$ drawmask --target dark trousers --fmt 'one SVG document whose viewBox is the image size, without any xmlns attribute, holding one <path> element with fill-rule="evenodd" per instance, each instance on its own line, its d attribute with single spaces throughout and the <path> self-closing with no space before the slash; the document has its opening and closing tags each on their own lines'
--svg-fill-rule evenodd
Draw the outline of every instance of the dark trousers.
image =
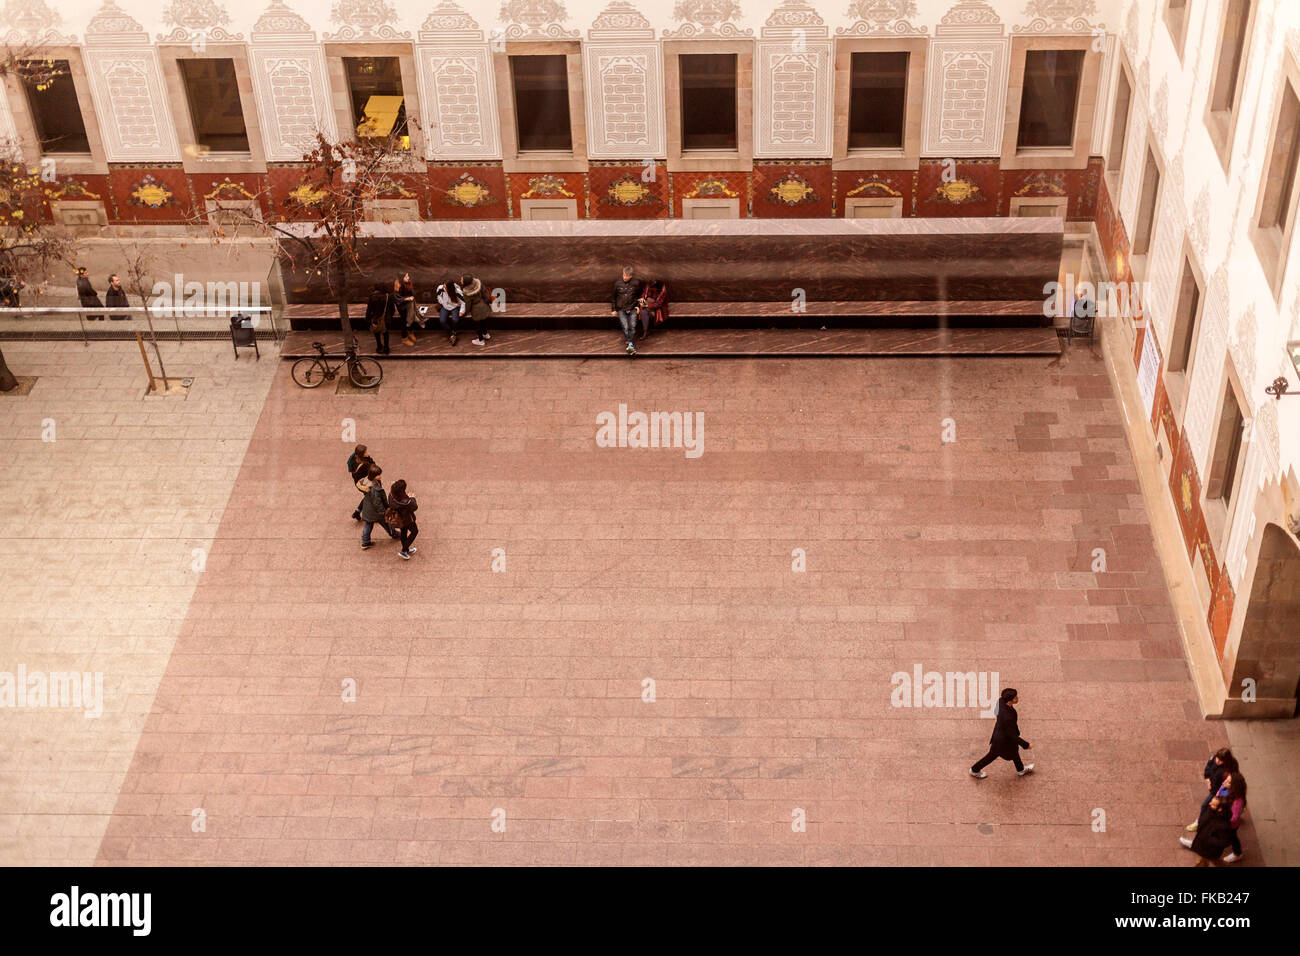
<svg viewBox="0 0 1300 956">
<path fill-rule="evenodd" d="M 1243 852 L 1242 846 L 1238 829 L 1234 827 L 1230 829 L 1231 841 L 1231 847 L 1233 854 L 1240 856 Z"/>
<path fill-rule="evenodd" d="M 378 353 L 385 354 L 389 352 L 389 330 L 375 331 L 374 334 Z"/>
<path fill-rule="evenodd" d="M 973 771 L 978 772 L 982 770 L 1000 756 L 991 749 L 987 754 L 971 767 Z M 1011 759 L 1017 772 L 1022 771 L 1024 767 L 1018 750 Z"/>
<path fill-rule="evenodd" d="M 409 551 L 410 546 L 414 541 L 418 533 L 418 528 L 416 524 L 412 522 L 408 522 L 401 527 L 400 531 L 401 551 Z"/>
</svg>

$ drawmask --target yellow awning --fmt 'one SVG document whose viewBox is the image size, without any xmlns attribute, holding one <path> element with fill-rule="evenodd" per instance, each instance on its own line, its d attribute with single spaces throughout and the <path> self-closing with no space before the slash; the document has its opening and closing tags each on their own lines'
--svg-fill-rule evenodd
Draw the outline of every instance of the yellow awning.
<svg viewBox="0 0 1300 956">
<path fill-rule="evenodd" d="M 365 107 L 363 121 L 358 127 L 358 135 L 381 137 L 389 135 L 395 124 L 404 99 L 402 95 L 373 95 L 368 100 Z"/>
</svg>

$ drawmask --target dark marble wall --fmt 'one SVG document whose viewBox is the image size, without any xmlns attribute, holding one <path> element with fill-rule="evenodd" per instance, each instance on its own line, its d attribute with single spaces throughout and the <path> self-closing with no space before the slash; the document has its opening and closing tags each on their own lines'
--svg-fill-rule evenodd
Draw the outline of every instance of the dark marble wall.
<svg viewBox="0 0 1300 956">
<path fill-rule="evenodd" d="M 794 288 L 803 288 L 809 300 L 1041 300 L 1044 284 L 1057 277 L 1062 243 L 1060 232 L 986 232 L 954 234 L 924 230 L 914 234 L 769 234 L 706 236 L 631 235 L 435 237 L 388 238 L 367 240 L 361 252 L 363 273 L 350 284 L 350 297 L 359 302 L 374 282 L 409 271 L 426 302 L 433 286 L 446 277 L 473 272 L 491 287 L 502 287 L 517 302 L 597 302 L 607 297 L 623 263 L 633 264 L 639 277 L 660 276 L 668 281 L 675 301 L 781 301 L 790 299 Z M 286 263 L 286 284 L 293 302 L 329 302 L 329 292 L 320 277 L 303 275 Z"/>
</svg>

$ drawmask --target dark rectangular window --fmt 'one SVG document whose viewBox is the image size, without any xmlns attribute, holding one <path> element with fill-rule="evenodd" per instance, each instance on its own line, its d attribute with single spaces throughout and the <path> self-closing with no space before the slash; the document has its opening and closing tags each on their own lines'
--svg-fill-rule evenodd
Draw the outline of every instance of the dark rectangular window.
<svg viewBox="0 0 1300 956">
<path fill-rule="evenodd" d="M 1018 148 L 1072 147 L 1074 128 L 1085 51 L 1077 50 L 1031 50 L 1026 53 L 1019 122 Z"/>
<path fill-rule="evenodd" d="M 394 134 L 402 148 L 409 148 L 407 123 L 399 57 L 346 57 L 343 61 L 352 108 L 358 136 L 381 138 Z"/>
<path fill-rule="evenodd" d="M 1246 33 L 1250 15 L 1250 0 L 1229 0 L 1225 14 L 1217 62 L 1212 87 L 1210 109 L 1215 112 L 1231 111 L 1235 105 L 1241 65 L 1245 49 Z"/>
<path fill-rule="evenodd" d="M 1109 172 L 1118 172 L 1122 165 L 1131 100 L 1131 88 L 1125 72 L 1122 68 L 1119 72 L 1112 124 L 1111 137 L 1106 166 Z"/>
<path fill-rule="evenodd" d="M 1263 182 L 1264 194 L 1259 223 L 1262 228 L 1276 228 L 1287 231 L 1292 213 L 1295 184 L 1300 161 L 1300 104 L 1293 86 L 1288 81 L 1284 86 L 1272 151 Z"/>
<path fill-rule="evenodd" d="M 22 80 L 38 140 L 42 153 L 90 153 L 89 144 L 68 60 L 23 61 L 21 65 Z"/>
<path fill-rule="evenodd" d="M 1201 290 L 1189 263 L 1184 260 L 1175 309 L 1175 319 L 1169 359 L 1169 370 L 1173 372 L 1183 372 L 1190 375 L 1200 306 Z"/>
<path fill-rule="evenodd" d="M 681 149 L 686 150 L 736 150 L 738 146 L 737 117 L 737 54 L 684 54 L 679 57 L 681 88 Z"/>
<path fill-rule="evenodd" d="M 1222 410 L 1216 432 L 1214 451 L 1211 458 L 1206 491 L 1207 499 L 1219 498 L 1230 508 L 1237 478 L 1244 427 L 1244 421 L 1232 388 L 1229 384 L 1225 389 Z"/>
<path fill-rule="evenodd" d="M 1159 168 L 1149 146 L 1140 186 L 1138 214 L 1131 251 L 1132 255 L 1139 256 L 1148 254 L 1153 231 L 1160 180 Z"/>
<path fill-rule="evenodd" d="M 196 144 L 213 152 L 249 152 L 249 146 L 233 59 L 180 59 L 178 64 L 186 93 Z"/>
<path fill-rule="evenodd" d="M 908 52 L 854 52 L 851 59 L 848 149 L 902 148 L 904 144 L 904 126 L 906 91 L 909 56 Z"/>
<path fill-rule="evenodd" d="M 519 151 L 555 150 L 572 151 L 572 145 L 567 58 L 564 54 L 511 56 L 510 61 L 514 87 L 514 98 Z"/>
</svg>

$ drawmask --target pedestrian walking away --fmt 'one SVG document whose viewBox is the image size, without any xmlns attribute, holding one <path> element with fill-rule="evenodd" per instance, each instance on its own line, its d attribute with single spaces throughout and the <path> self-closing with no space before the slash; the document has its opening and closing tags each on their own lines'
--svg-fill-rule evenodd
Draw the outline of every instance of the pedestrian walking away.
<svg viewBox="0 0 1300 956">
<path fill-rule="evenodd" d="M 987 776 L 983 768 L 998 758 L 1012 761 L 1018 776 L 1024 776 L 1033 772 L 1034 764 L 1023 764 L 1019 753 L 1020 749 L 1031 749 L 1031 745 L 1019 735 L 1018 716 L 1014 706 L 1018 701 L 1018 692 L 1013 688 L 1007 688 L 1001 692 L 988 753 L 968 769 L 971 775 L 981 779 Z"/>
<path fill-rule="evenodd" d="M 398 480 L 394 484 L 388 499 L 387 519 L 390 526 L 399 529 L 401 549 L 398 556 L 407 561 L 417 550 L 413 544 L 419 530 L 414 516 L 418 506 L 414 497 L 408 494 L 406 480 Z"/>
<path fill-rule="evenodd" d="M 355 487 L 362 492 L 363 497 L 362 502 L 358 504 L 352 515 L 353 520 L 361 521 L 361 511 L 365 495 L 369 488 L 368 472 L 371 465 L 375 464 L 374 460 L 368 453 L 367 446 L 359 443 L 347 460 L 347 468 Z"/>
<path fill-rule="evenodd" d="M 125 291 L 121 284 L 120 278 L 116 273 L 109 276 L 109 284 L 105 298 L 106 307 L 129 307 L 129 302 Z M 127 314 L 110 315 L 110 320 L 130 320 L 131 316 Z"/>
<path fill-rule="evenodd" d="M 93 309 L 102 309 L 104 305 L 91 283 L 87 275 L 87 269 L 79 266 L 76 270 L 76 287 L 80 305 L 84 308 Z M 104 320 L 103 312 L 87 316 L 91 320 Z"/>
<path fill-rule="evenodd" d="M 633 267 L 629 265 L 623 267 L 620 279 L 615 281 L 611 300 L 611 314 L 618 318 L 625 340 L 625 350 L 629 356 L 636 356 L 635 341 L 638 310 L 640 299 L 640 288 L 633 278 Z"/>
<path fill-rule="evenodd" d="M 467 275 L 461 278 L 460 283 L 468 315 L 473 324 L 475 336 L 471 343 L 479 347 L 484 345 L 492 338 L 487 326 L 491 313 L 491 307 L 486 290 L 479 278 Z"/>
<path fill-rule="evenodd" d="M 371 534 L 374 525 L 378 524 L 394 539 L 399 537 L 398 533 L 388 525 L 386 517 L 388 506 L 388 499 L 381 480 L 382 470 L 376 465 L 371 465 L 367 476 L 371 484 L 361 507 L 361 516 L 363 523 L 362 540 L 361 545 L 363 550 L 372 547 Z"/>
</svg>

